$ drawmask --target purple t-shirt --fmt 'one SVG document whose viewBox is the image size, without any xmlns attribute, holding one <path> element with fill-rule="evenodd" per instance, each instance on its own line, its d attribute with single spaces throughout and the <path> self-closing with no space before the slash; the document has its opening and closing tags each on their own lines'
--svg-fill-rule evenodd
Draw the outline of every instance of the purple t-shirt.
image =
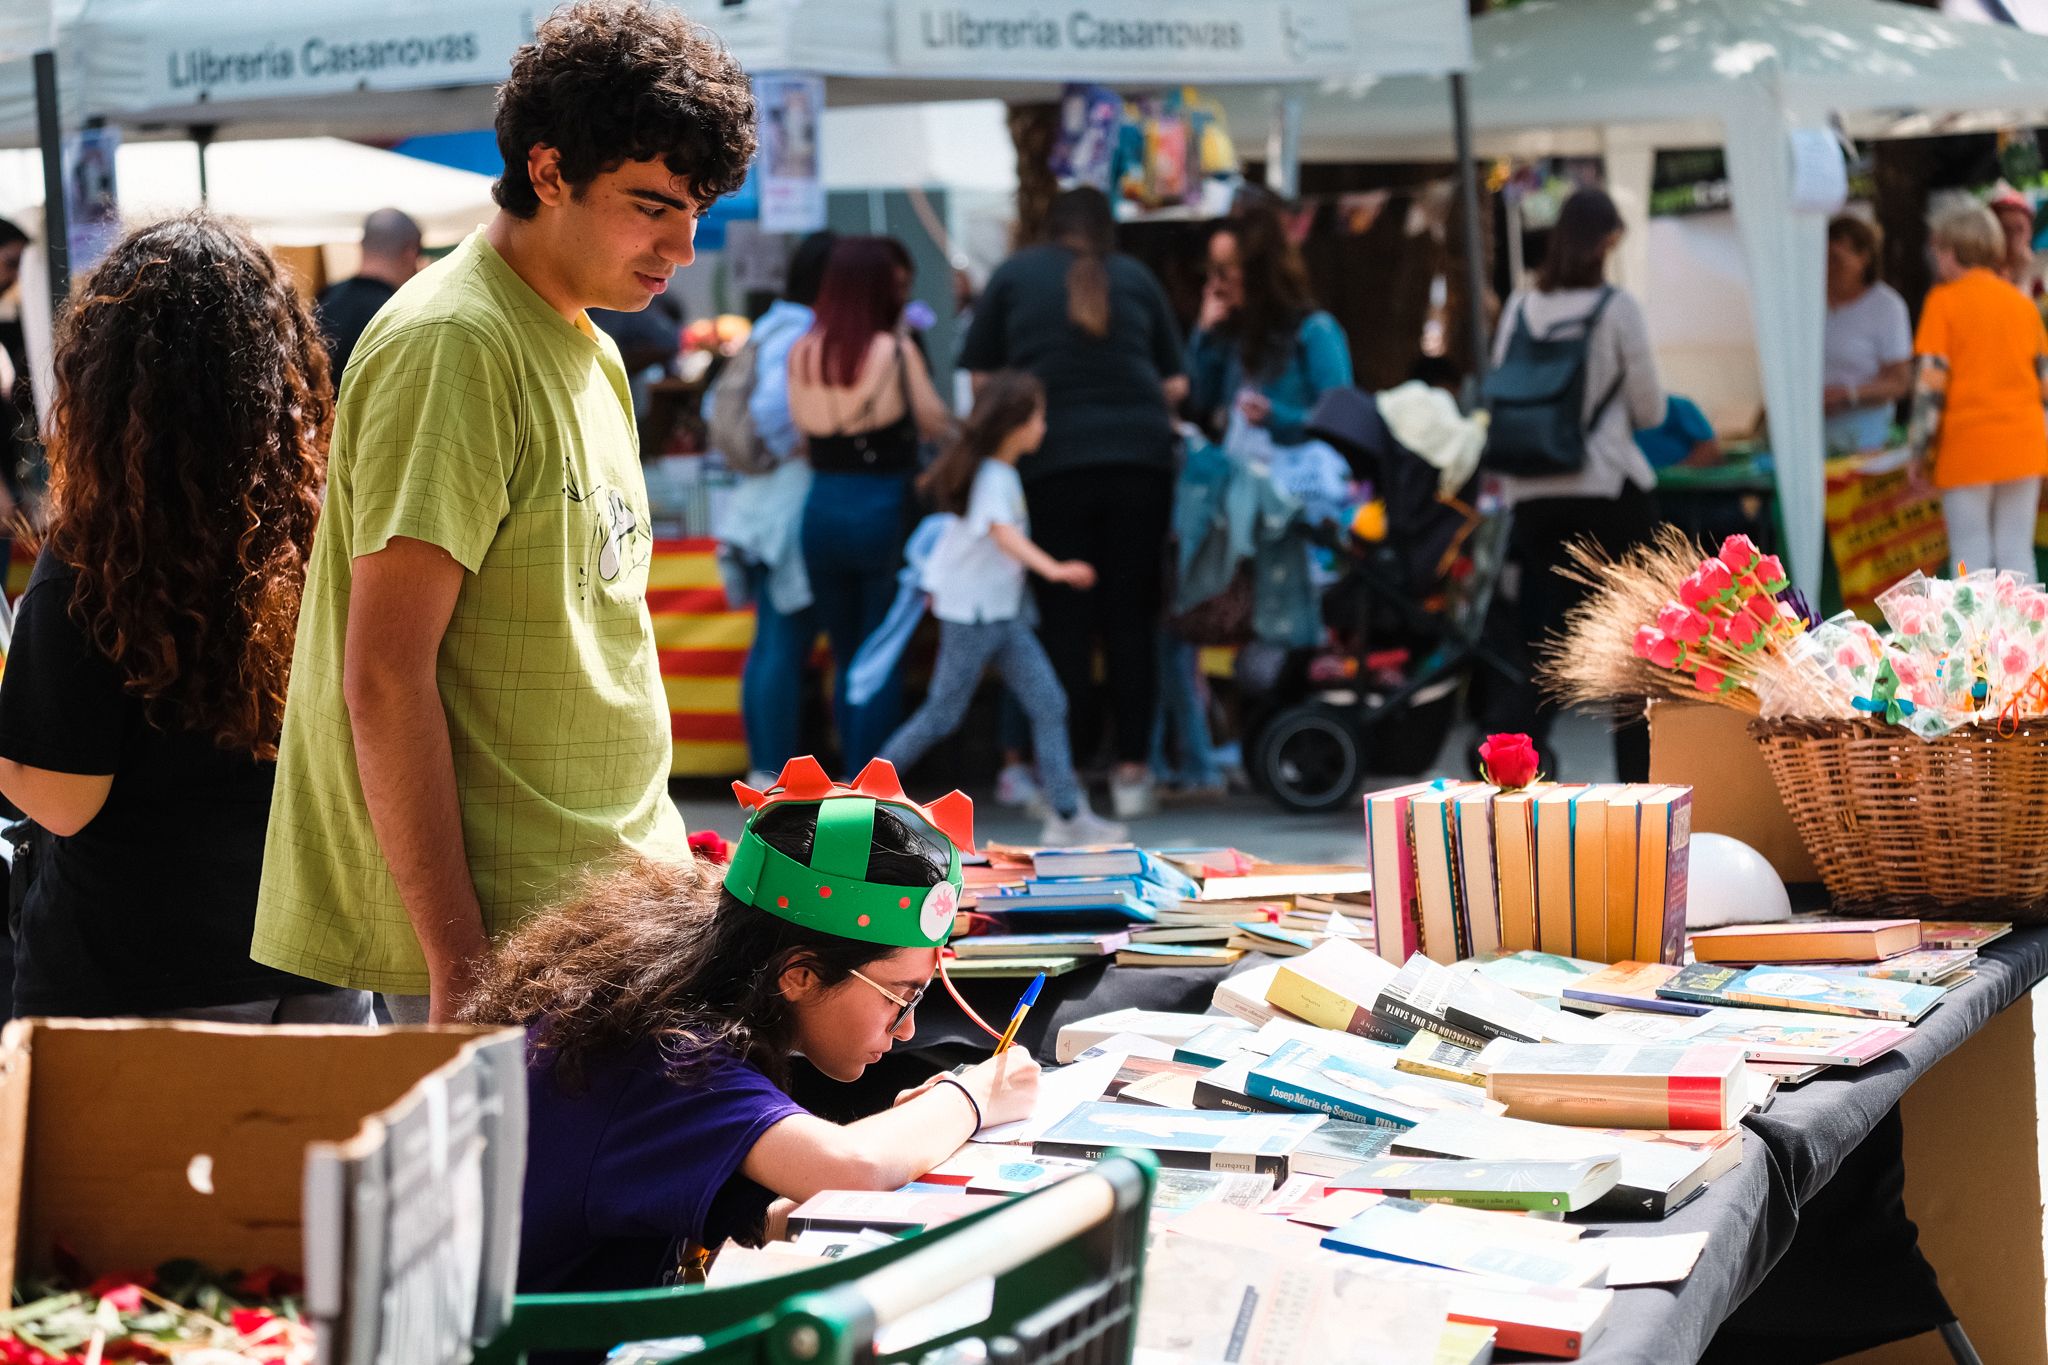
<svg viewBox="0 0 2048 1365">
<path fill-rule="evenodd" d="M 647 1039 L 615 1058 L 586 1065 L 584 1086 L 572 1092 L 557 1084 L 550 1054 L 534 1047 L 535 1029 L 528 1029 L 528 1094 L 529 1128 L 518 1288 L 522 1292 L 592 1292 L 654 1287 L 666 1282 L 677 1261 L 676 1244 L 692 1242 L 715 1248 L 729 1235 L 755 1236 L 772 1193 L 739 1173 L 741 1162 L 768 1127 L 803 1110 L 758 1070 L 725 1052 L 698 1078 L 684 1085 L 674 1080 L 657 1044 Z"/>
</svg>

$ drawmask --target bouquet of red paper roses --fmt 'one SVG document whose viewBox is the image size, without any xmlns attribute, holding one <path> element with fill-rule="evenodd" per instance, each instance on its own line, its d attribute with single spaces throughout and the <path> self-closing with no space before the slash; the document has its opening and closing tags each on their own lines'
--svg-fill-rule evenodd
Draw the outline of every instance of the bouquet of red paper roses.
<svg viewBox="0 0 2048 1365">
<path fill-rule="evenodd" d="M 1548 653 L 1543 670 L 1552 689 L 1575 704 L 1615 705 L 1657 696 L 1706 700 L 1765 716 L 1839 717 L 1854 714 L 1845 691 L 1828 673 L 1808 634 L 1814 619 L 1776 556 L 1763 554 L 1747 536 L 1728 536 L 1715 554 L 1705 555 L 1680 533 L 1667 528 L 1655 540 L 1614 562 L 1605 562 L 1583 548 L 1575 550 L 1579 580 L 1595 590 L 1567 619 L 1565 632 Z"/>
</svg>

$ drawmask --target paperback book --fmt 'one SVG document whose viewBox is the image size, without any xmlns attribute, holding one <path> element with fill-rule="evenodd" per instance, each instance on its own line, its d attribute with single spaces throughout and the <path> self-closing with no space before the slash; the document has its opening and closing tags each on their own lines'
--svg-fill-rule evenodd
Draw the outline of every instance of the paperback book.
<svg viewBox="0 0 2048 1365">
<path fill-rule="evenodd" d="M 1602 1127 L 1721 1129 L 1733 1127 L 1750 1105 L 1744 1050 L 1729 1044 L 1701 1043 L 1674 1045 L 1636 1044 L 1577 1045 L 1501 1043 L 1489 1047 L 1477 1063 L 1486 1074 L 1486 1095 L 1505 1104 L 1508 1116 L 1555 1124 Z"/>
<path fill-rule="evenodd" d="M 1032 1144 L 1034 1154 L 1092 1160 L 1119 1146 L 1153 1150 L 1163 1166 L 1207 1170 L 1253 1172 L 1278 1179 L 1290 1174 L 1289 1155 L 1324 1119 L 1312 1114 L 1238 1114 L 1199 1110 L 1159 1109 L 1097 1101 L 1081 1105 Z"/>
<path fill-rule="evenodd" d="M 1443 1203 L 1472 1208 L 1528 1212 L 1569 1213 L 1589 1207 L 1618 1184 L 1620 1170 L 1618 1157 L 1594 1156 L 1568 1160 L 1502 1161 L 1473 1161 L 1437 1158 L 1384 1158 L 1366 1162 L 1325 1183 L 1328 1190 L 1361 1190 L 1427 1203 Z"/>
<path fill-rule="evenodd" d="M 1434 1114 L 1447 1112 L 1494 1113 L 1500 1109 L 1472 1087 L 1436 1081 L 1362 1063 L 1359 1059 L 1292 1041 L 1248 1071 L 1246 1093 L 1295 1109 L 1395 1129 L 1405 1129 Z"/>
</svg>

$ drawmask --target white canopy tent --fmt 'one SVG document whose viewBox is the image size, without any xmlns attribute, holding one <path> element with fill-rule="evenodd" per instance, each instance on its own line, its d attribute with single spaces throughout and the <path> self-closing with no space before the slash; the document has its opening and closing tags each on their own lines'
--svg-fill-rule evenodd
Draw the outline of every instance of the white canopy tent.
<svg viewBox="0 0 2048 1365">
<path fill-rule="evenodd" d="M 316 246 L 351 240 L 359 234 L 366 211 L 386 203 L 399 204 L 421 225 L 427 246 L 444 246 L 458 241 L 493 212 L 489 177 L 335 138 L 223 142 L 210 151 L 207 202 L 215 210 L 247 222 L 261 241 L 280 246 Z M 126 143 L 119 149 L 116 168 L 123 218 L 132 224 L 201 205 L 198 159 L 189 143 Z M 44 196 L 39 153 L 26 150 L 0 151 L 0 214 L 23 222 L 40 210 Z"/>
<path fill-rule="evenodd" d="M 1487 157 L 1593 154 L 1605 156 L 1610 191 L 1639 228 L 1645 223 L 1653 155 L 1659 147 L 1725 146 L 1734 210 L 1751 283 L 1755 329 L 1793 578 L 1811 592 L 1821 580 L 1824 490 L 1821 385 L 1826 201 L 1805 199 L 1801 187 L 1816 183 L 1795 155 L 1796 135 L 1836 130 L 1861 139 L 1921 136 L 2048 122 L 2048 39 L 1882 0 L 1528 0 L 1515 9 L 1481 17 L 1472 26 L 1471 112 L 1477 150 Z M 1305 110 L 1301 149 L 1308 160 L 1449 160 L 1454 151 L 1441 119 L 1442 85 L 1429 79 L 1326 81 Z M 1619 269 L 1624 283 L 1647 277 L 1647 231 L 1630 232 Z"/>
<path fill-rule="evenodd" d="M 34 146 L 36 131 L 27 57 L 55 24 L 64 125 L 99 116 L 132 132 L 215 125 L 223 138 L 323 134 L 378 138 L 487 125 L 492 91 L 551 0 L 341 0 L 280 4 L 275 0 L 8 0 L 0 24 L 0 146 Z M 1464 0 L 1298 0 L 1286 6 L 1219 0 L 1097 0 L 1056 16 L 1029 0 L 672 0 L 721 36 L 749 70 L 809 71 L 827 76 L 829 105 L 1050 97 L 1068 80 L 1154 84 L 1295 84 L 1337 74 L 1440 73 L 1462 69 L 1471 59 Z M 16 22 L 16 5 L 35 19 Z"/>
</svg>

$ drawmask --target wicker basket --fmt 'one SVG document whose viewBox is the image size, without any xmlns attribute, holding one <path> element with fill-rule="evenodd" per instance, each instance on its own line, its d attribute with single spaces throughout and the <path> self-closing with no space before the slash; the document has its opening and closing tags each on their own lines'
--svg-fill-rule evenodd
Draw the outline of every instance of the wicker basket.
<svg viewBox="0 0 2048 1365">
<path fill-rule="evenodd" d="M 1971 725 L 1929 742 L 1896 727 L 1863 721 L 1756 721 L 1749 728 L 1837 909 L 1928 914 L 1968 911 L 1972 918 L 2048 922 L 2048 718 L 2036 718 L 2004 737 L 1990 724 Z"/>
</svg>

